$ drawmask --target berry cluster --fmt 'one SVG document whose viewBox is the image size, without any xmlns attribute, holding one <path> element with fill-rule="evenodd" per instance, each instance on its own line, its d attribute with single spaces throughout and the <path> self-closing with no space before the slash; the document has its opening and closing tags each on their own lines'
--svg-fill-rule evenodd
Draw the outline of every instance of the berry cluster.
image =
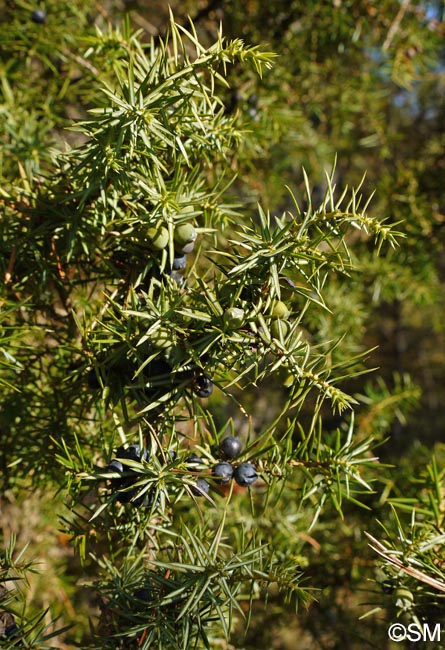
<svg viewBox="0 0 445 650">
<path fill-rule="evenodd" d="M 106 469 L 111 472 L 119 474 L 120 476 L 111 480 L 111 486 L 120 490 L 119 499 L 120 503 L 127 503 L 131 502 L 135 507 L 144 506 L 149 507 L 153 504 L 155 489 L 153 488 L 136 498 L 135 497 L 139 490 L 138 486 L 130 489 L 140 478 L 140 475 L 130 467 L 121 462 L 123 460 L 128 460 L 136 462 L 147 461 L 149 457 L 149 452 L 145 449 L 141 449 L 138 444 L 133 444 L 126 448 L 122 446 L 118 448 L 115 459 L 110 462 Z"/>
<path fill-rule="evenodd" d="M 248 487 L 258 480 L 258 475 L 255 466 L 249 462 L 245 462 L 241 463 L 235 467 L 228 461 L 236 459 L 240 454 L 242 450 L 242 442 L 237 436 L 228 436 L 221 442 L 220 451 L 224 459 L 216 464 L 212 468 L 212 475 L 219 484 L 226 485 L 233 478 L 237 484 L 243 487 Z M 206 480 L 202 478 L 197 478 L 196 487 L 192 489 L 193 494 L 200 496 L 209 492 L 210 486 Z M 188 468 L 199 470 L 199 466 L 204 464 L 203 459 L 197 456 L 190 456 L 188 459 Z"/>
<path fill-rule="evenodd" d="M 273 337 L 278 339 L 286 337 L 289 331 L 289 324 L 287 320 L 286 320 L 290 314 L 290 312 L 286 304 L 280 300 L 276 300 L 273 304 L 271 314 L 272 322 L 270 327 L 270 331 Z"/>
<path fill-rule="evenodd" d="M 103 351 L 97 356 L 95 367 L 88 370 L 87 381 L 91 389 L 99 389 L 105 385 L 111 387 L 111 399 L 119 399 L 122 389 L 131 385 L 135 397 L 146 403 L 147 399 L 155 401 L 178 386 L 192 390 L 197 397 L 208 398 L 213 392 L 213 384 L 211 378 L 203 372 L 201 368 L 194 367 L 187 369 L 176 368 L 177 362 L 186 352 L 176 343 L 173 329 L 161 324 L 140 347 L 136 339 L 132 340 L 133 351 L 118 345 Z M 184 277 L 177 271 L 184 271 L 186 264 L 186 256 L 193 251 L 197 237 L 197 231 L 191 222 L 182 222 L 174 228 L 173 235 L 162 222 L 144 231 L 144 241 L 156 258 L 161 252 L 164 264 L 166 260 L 167 247 L 173 245 L 174 255 L 172 262 L 167 263 L 166 272 L 181 286 L 185 284 Z M 157 350 L 159 355 L 141 368 L 141 356 Z M 122 252 L 124 261 L 128 262 L 128 255 Z"/>
<path fill-rule="evenodd" d="M 107 466 L 106 471 L 119 475 L 110 479 L 111 488 L 119 490 L 119 502 L 124 503 L 130 503 L 136 507 L 151 507 L 154 501 L 156 489 L 153 487 L 136 497 L 141 488 L 135 485 L 141 478 L 139 473 L 124 461 L 128 460 L 140 463 L 149 459 L 149 452 L 138 444 L 133 444 L 127 447 L 122 446 L 117 449 L 116 456 Z M 227 485 L 233 478 L 239 486 L 248 487 L 258 480 L 258 476 L 255 466 L 249 462 L 243 462 L 234 467 L 229 461 L 236 459 L 241 452 L 243 446 L 241 440 L 235 436 L 228 436 L 221 442 L 220 451 L 224 459 L 215 464 L 211 469 L 212 475 L 217 483 L 221 485 Z M 186 469 L 191 472 L 200 472 L 206 462 L 199 456 L 192 455 L 186 459 Z M 210 483 L 203 478 L 199 477 L 195 485 L 191 487 L 191 492 L 196 496 L 202 496 L 209 493 Z M 173 462 L 176 458 L 176 453 L 172 451 L 168 454 Z"/>
<path fill-rule="evenodd" d="M 178 271 L 183 271 L 186 267 L 187 259 L 187 255 L 193 251 L 197 237 L 197 232 L 192 223 L 186 222 L 176 226 L 173 236 L 174 254 L 173 260 L 169 269 L 170 276 L 181 286 L 184 284 L 184 280 Z M 149 228 L 147 232 L 147 236 L 150 248 L 155 252 L 161 253 L 169 244 L 169 233 L 167 229 L 164 225 L 160 224 L 158 226 Z"/>
</svg>

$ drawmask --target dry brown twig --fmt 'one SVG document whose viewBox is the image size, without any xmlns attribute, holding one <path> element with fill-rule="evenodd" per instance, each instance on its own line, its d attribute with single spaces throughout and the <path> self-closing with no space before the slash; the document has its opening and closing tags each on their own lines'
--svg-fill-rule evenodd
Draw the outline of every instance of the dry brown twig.
<svg viewBox="0 0 445 650">
<path fill-rule="evenodd" d="M 365 534 L 372 543 L 369 545 L 377 554 L 396 567 L 407 574 L 416 579 L 423 582 L 440 591 L 445 593 L 445 584 L 442 582 L 431 577 L 419 570 L 405 564 L 395 556 L 388 553 L 388 549 L 384 545 L 371 535 L 365 531 Z"/>
<path fill-rule="evenodd" d="M 410 0 L 402 0 L 399 10 L 392 23 L 389 29 L 386 37 L 384 42 L 382 46 L 382 51 L 388 50 L 396 34 L 399 29 L 404 16 L 410 4 Z"/>
</svg>

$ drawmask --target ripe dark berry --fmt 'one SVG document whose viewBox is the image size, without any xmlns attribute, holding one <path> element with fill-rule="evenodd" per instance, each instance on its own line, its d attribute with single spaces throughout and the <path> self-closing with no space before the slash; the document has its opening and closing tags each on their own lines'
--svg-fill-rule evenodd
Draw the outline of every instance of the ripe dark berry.
<svg viewBox="0 0 445 650">
<path fill-rule="evenodd" d="M 136 493 L 136 490 L 132 489 L 134 490 L 128 490 L 120 491 L 118 494 L 118 500 L 123 504 L 129 503 Z"/>
<path fill-rule="evenodd" d="M 139 486 L 132 489 L 123 489 L 118 494 L 118 500 L 123 504 L 132 503 L 130 504 L 137 508 L 142 507 L 150 507 L 153 505 L 155 494 L 155 488 L 150 489 L 137 496 L 143 487 Z M 134 479 L 127 479 L 127 483 L 121 484 L 120 488 L 128 488 L 139 479 L 136 475 Z M 155 505 L 156 508 L 160 503 L 160 498 L 158 494 Z"/>
<path fill-rule="evenodd" d="M 191 487 L 191 489 L 192 493 L 196 496 L 203 496 L 204 494 L 208 494 L 210 487 L 209 483 L 205 480 L 201 478 L 198 478 L 196 482 L 196 487 Z"/>
<path fill-rule="evenodd" d="M 186 267 L 186 254 L 178 254 L 180 255 L 174 257 L 172 265 L 172 269 L 175 270 L 179 271 L 180 270 L 184 270 Z"/>
<path fill-rule="evenodd" d="M 258 103 L 258 97 L 255 93 L 251 93 L 248 97 L 247 99 L 247 103 L 252 107 L 257 107 Z"/>
<path fill-rule="evenodd" d="M 393 593 L 394 589 L 395 589 L 396 585 L 395 581 L 391 579 L 385 579 L 381 584 L 382 591 L 386 594 L 389 594 Z"/>
<path fill-rule="evenodd" d="M 14 622 L 4 628 L 4 633 L 3 631 L 4 636 L 9 637 L 14 637 L 18 636 L 19 632 L 19 629 L 16 623 Z"/>
<path fill-rule="evenodd" d="M 225 484 L 229 483 L 233 475 L 234 470 L 231 464 L 227 462 L 223 461 L 216 464 L 212 469 L 212 474 L 219 479 L 220 484 Z"/>
<path fill-rule="evenodd" d="M 224 457 L 230 459 L 234 459 L 238 457 L 241 452 L 243 445 L 241 441 L 238 437 L 234 436 L 227 436 L 222 442 L 220 446 L 220 450 Z"/>
<path fill-rule="evenodd" d="M 182 275 L 175 271 L 170 271 L 169 275 L 176 284 L 178 284 L 179 288 L 182 288 L 186 286 L 187 282 L 185 278 Z"/>
<path fill-rule="evenodd" d="M 191 471 L 200 471 L 199 465 L 203 465 L 205 461 L 201 458 L 195 455 L 191 455 L 186 459 L 187 461 L 187 468 Z"/>
<path fill-rule="evenodd" d="M 212 394 L 213 390 L 213 384 L 210 378 L 206 374 L 202 374 L 196 376 L 193 382 L 193 389 L 197 396 L 204 398 L 208 397 Z"/>
<path fill-rule="evenodd" d="M 177 456 L 177 452 L 173 450 L 168 450 L 170 451 L 165 452 L 164 457 L 165 455 L 165 461 L 168 465 L 168 463 L 172 463 L 176 460 Z M 159 455 L 160 459 L 162 460 L 162 455 Z"/>
<path fill-rule="evenodd" d="M 134 591 L 134 597 L 140 600 L 147 602 L 150 600 L 150 591 L 146 588 L 139 588 Z"/>
<path fill-rule="evenodd" d="M 46 22 L 47 15 L 45 11 L 41 9 L 36 9 L 32 12 L 31 16 L 31 20 L 35 23 L 40 24 L 42 24 Z"/>
<path fill-rule="evenodd" d="M 113 459 L 108 465 L 106 469 L 110 471 L 110 472 L 114 472 L 123 473 L 124 471 L 124 467 L 122 463 L 118 460 L 117 459 Z"/>
<path fill-rule="evenodd" d="M 126 459 L 138 462 L 140 462 L 142 458 L 144 460 L 148 460 L 149 455 L 146 449 L 141 450 L 139 444 L 132 444 L 126 448 L 122 446 L 117 450 L 116 455 L 117 459 Z"/>
<path fill-rule="evenodd" d="M 241 487 L 246 487 L 251 485 L 258 480 L 258 475 L 255 466 L 249 462 L 245 462 L 240 464 L 234 471 L 233 476 L 235 480 Z"/>
<path fill-rule="evenodd" d="M 92 390 L 96 390 L 100 388 L 101 388 L 101 384 L 94 368 L 89 371 L 87 375 L 87 379 L 88 387 Z"/>
<path fill-rule="evenodd" d="M 140 488 L 135 488 L 135 490 L 131 492 L 131 504 L 138 508 L 142 506 L 147 507 L 151 507 L 154 501 L 154 496 L 155 492 L 153 488 L 145 492 L 135 499 L 134 497 L 138 492 Z M 156 506 L 159 505 L 160 501 L 159 496 L 156 502 Z"/>
<path fill-rule="evenodd" d="M 106 470 L 113 473 L 123 474 L 125 470 L 124 466 L 121 462 L 116 459 L 114 459 L 107 465 Z M 126 486 L 127 482 L 125 478 L 121 476 L 109 478 L 110 484 L 112 488 L 121 488 Z"/>
</svg>

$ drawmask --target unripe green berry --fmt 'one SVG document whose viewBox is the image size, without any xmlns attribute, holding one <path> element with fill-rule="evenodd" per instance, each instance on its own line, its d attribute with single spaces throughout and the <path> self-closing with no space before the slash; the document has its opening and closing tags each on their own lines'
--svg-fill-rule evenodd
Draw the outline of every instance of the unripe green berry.
<svg viewBox="0 0 445 650">
<path fill-rule="evenodd" d="M 280 366 L 278 374 L 280 379 L 283 386 L 288 387 L 292 386 L 292 385 L 295 381 L 295 376 L 287 366 Z"/>
<path fill-rule="evenodd" d="M 244 323 L 245 313 L 243 309 L 233 307 L 225 310 L 223 317 L 226 326 L 234 328 L 240 327 Z"/>
<path fill-rule="evenodd" d="M 295 380 L 295 375 L 292 373 L 290 372 L 289 371 L 283 381 L 283 386 L 288 388 L 292 386 L 294 384 Z"/>
<path fill-rule="evenodd" d="M 271 317 L 274 319 L 286 319 L 290 314 L 289 310 L 284 302 L 278 300 L 273 303 L 272 308 Z"/>
<path fill-rule="evenodd" d="M 289 327 L 288 323 L 284 320 L 280 319 L 275 319 L 272 323 L 270 327 L 270 331 L 273 338 L 284 339 L 287 335 L 289 331 Z"/>
<path fill-rule="evenodd" d="M 190 243 L 195 241 L 197 237 L 197 233 L 192 223 L 184 223 L 179 225 L 175 228 L 174 235 L 174 243 L 178 246 L 180 250 L 186 245 Z"/>
<path fill-rule="evenodd" d="M 168 244 L 169 238 L 168 230 L 163 226 L 149 228 L 147 232 L 147 236 L 149 240 L 150 247 L 154 250 L 159 251 L 163 250 Z"/>
<path fill-rule="evenodd" d="M 393 597 L 394 598 L 396 607 L 400 607 L 402 609 L 407 610 L 411 608 L 414 601 L 414 596 L 412 592 L 406 587 L 400 586 L 395 591 Z"/>
</svg>

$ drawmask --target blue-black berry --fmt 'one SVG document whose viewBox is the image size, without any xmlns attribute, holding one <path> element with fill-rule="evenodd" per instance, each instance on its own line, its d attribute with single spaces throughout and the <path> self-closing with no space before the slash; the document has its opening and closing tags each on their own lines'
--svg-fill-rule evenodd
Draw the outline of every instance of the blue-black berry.
<svg viewBox="0 0 445 650">
<path fill-rule="evenodd" d="M 114 459 L 107 465 L 106 470 L 113 473 L 123 474 L 125 470 L 124 466 L 118 459 Z M 114 477 L 110 479 L 110 483 L 112 488 L 119 488 L 123 487 L 125 482 L 124 477 L 120 476 L 118 477 Z"/>
<path fill-rule="evenodd" d="M 191 471 L 200 471 L 201 468 L 198 466 L 205 464 L 203 459 L 195 455 L 191 455 L 186 459 L 187 463 L 187 468 Z"/>
<path fill-rule="evenodd" d="M 87 379 L 88 387 L 92 390 L 96 390 L 100 388 L 101 388 L 101 384 L 99 380 L 98 376 L 94 368 L 89 371 L 87 375 Z"/>
<path fill-rule="evenodd" d="M 144 506 L 148 507 L 152 506 L 154 499 L 154 487 L 146 491 L 139 496 L 135 496 L 140 492 L 143 486 L 130 489 L 140 478 L 139 474 L 120 461 L 123 460 L 131 460 L 137 462 L 141 462 L 141 460 L 148 460 L 149 454 L 146 449 L 141 449 L 139 444 L 134 444 L 125 448 L 124 446 L 119 447 L 116 453 L 117 458 L 113 459 L 106 468 L 110 471 L 115 472 L 123 475 L 121 477 L 113 478 L 111 482 L 112 487 L 117 487 L 119 490 L 118 500 L 123 504 L 130 503 L 136 507 Z"/>
<path fill-rule="evenodd" d="M 136 489 L 132 489 L 134 490 L 127 490 L 119 491 L 118 495 L 118 499 L 122 504 L 126 504 L 129 503 L 136 493 Z M 124 485 L 119 487 L 129 487 Z"/>
<path fill-rule="evenodd" d="M 113 459 L 108 465 L 106 469 L 110 471 L 110 472 L 114 472 L 123 473 L 124 471 L 124 467 L 122 463 L 118 460 L 117 459 Z"/>
<path fill-rule="evenodd" d="M 136 496 L 143 487 L 139 486 L 132 489 L 123 490 L 119 492 L 118 500 L 123 504 L 130 503 L 136 508 L 143 507 L 150 507 L 153 505 L 155 497 L 155 488 L 152 488 L 144 492 L 138 496 Z M 127 483 L 125 483 L 120 488 L 128 488 L 138 480 L 137 476 L 133 479 L 127 480 Z M 158 494 L 155 505 L 156 508 L 160 503 L 160 498 Z"/>
<path fill-rule="evenodd" d="M 238 457 L 241 452 L 243 445 L 241 441 L 238 437 L 234 436 L 227 436 L 222 442 L 220 446 L 220 450 L 224 457 L 230 459 L 234 459 Z"/>
<path fill-rule="evenodd" d="M 19 635 L 19 629 L 16 623 L 14 622 L 4 628 L 4 630 L 3 635 L 9 638 L 16 637 Z"/>
<path fill-rule="evenodd" d="M 213 391 L 213 384 L 211 380 L 206 374 L 201 374 L 196 376 L 193 382 L 193 389 L 196 395 L 203 398 L 209 397 Z"/>
<path fill-rule="evenodd" d="M 389 594 L 393 593 L 396 587 L 396 583 L 394 580 L 390 579 L 386 579 L 381 583 L 381 587 L 384 594 Z"/>
<path fill-rule="evenodd" d="M 172 269 L 177 271 L 186 269 L 186 254 L 178 254 L 180 255 L 174 257 L 172 265 Z"/>
<path fill-rule="evenodd" d="M 141 450 L 139 444 L 132 444 L 126 448 L 123 446 L 119 447 L 116 453 L 116 457 L 119 459 L 125 459 L 134 461 L 139 463 L 142 459 L 147 461 L 150 455 L 146 449 Z"/>
<path fill-rule="evenodd" d="M 139 588 L 134 591 L 134 597 L 140 600 L 147 602 L 151 599 L 151 592 L 146 588 Z"/>
<path fill-rule="evenodd" d="M 233 475 L 234 470 L 231 464 L 227 462 L 223 461 L 213 466 L 212 470 L 212 474 L 218 479 L 221 484 L 225 484 L 229 483 Z"/>
<path fill-rule="evenodd" d="M 35 23 L 40 24 L 42 24 L 46 22 L 47 15 L 45 11 L 41 9 L 36 9 L 32 12 L 31 16 L 31 20 Z"/>
<path fill-rule="evenodd" d="M 183 288 L 186 286 L 187 282 L 185 278 L 179 273 L 176 271 L 170 271 L 169 275 L 172 279 L 179 287 L 179 288 Z"/>
<path fill-rule="evenodd" d="M 198 478 L 196 482 L 196 487 L 191 486 L 191 492 L 196 496 L 204 496 L 204 494 L 208 494 L 210 487 L 209 483 L 205 480 L 201 478 Z"/>
<path fill-rule="evenodd" d="M 172 463 L 176 460 L 177 456 L 177 452 L 173 450 L 169 450 L 166 452 L 164 452 L 164 456 L 160 455 L 159 456 L 159 457 L 162 461 L 165 456 L 165 461 L 168 465 L 168 463 Z"/>
<path fill-rule="evenodd" d="M 242 463 L 234 470 L 233 477 L 238 484 L 243 487 L 248 487 L 258 480 L 258 475 L 255 466 L 248 462 L 244 462 L 246 463 Z"/>
<path fill-rule="evenodd" d="M 155 497 L 155 489 L 153 488 L 145 492 L 135 499 L 134 497 L 138 492 L 140 488 L 136 488 L 132 493 L 131 498 L 132 498 L 131 503 L 136 507 L 150 507 L 153 505 Z M 159 494 L 155 505 L 158 506 L 160 502 Z"/>
</svg>

